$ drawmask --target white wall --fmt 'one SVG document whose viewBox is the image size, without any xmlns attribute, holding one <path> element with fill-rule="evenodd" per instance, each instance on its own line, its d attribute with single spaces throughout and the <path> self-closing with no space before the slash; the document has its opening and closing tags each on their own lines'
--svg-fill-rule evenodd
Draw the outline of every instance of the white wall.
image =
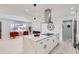
<svg viewBox="0 0 79 59">
<path fill-rule="evenodd" d="M 4 40 L 9 39 L 9 37 L 10 27 L 9 27 L 11 23 L 14 23 L 11 21 L 0 19 L 0 20 L 2 23 L 2 30 L 1 35 L 2 33 L 2 39 Z"/>
<path fill-rule="evenodd" d="M 0 20 L 2 23 L 2 33 L 1 33 L 2 35 L 2 39 L 5 40 L 10 39 L 10 37 L 9 33 L 11 29 L 10 30 L 10 26 L 11 24 L 20 23 L 24 23 L 26 22 L 20 22 L 11 20 L 1 19 Z M 27 25 L 28 26 L 32 23 L 26 23 Z"/>
</svg>

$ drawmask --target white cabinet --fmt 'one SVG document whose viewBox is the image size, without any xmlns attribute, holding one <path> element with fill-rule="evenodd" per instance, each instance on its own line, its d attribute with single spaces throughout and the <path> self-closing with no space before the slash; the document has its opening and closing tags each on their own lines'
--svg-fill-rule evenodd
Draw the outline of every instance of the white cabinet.
<svg viewBox="0 0 79 59">
<path fill-rule="evenodd" d="M 38 44 L 38 46 L 36 47 L 37 48 L 37 53 L 39 54 L 39 53 L 42 53 L 43 54 L 43 53 L 49 53 L 53 48 L 55 48 L 56 45 L 58 44 L 58 39 L 55 36 L 48 37 L 42 40 L 37 42 L 41 44 Z M 39 50 L 38 48 L 40 48 Z M 37 47 L 38 47 L 38 48 Z"/>
<path fill-rule="evenodd" d="M 49 53 L 53 48 L 55 48 L 55 46 L 58 44 L 58 38 L 56 36 L 50 36 L 37 41 L 33 41 L 32 39 L 29 39 L 29 38 L 26 40 L 26 37 L 24 38 L 25 41 L 24 42 L 25 42 L 24 47 L 27 47 L 27 48 L 24 48 L 24 51 L 25 53 L 30 53 L 31 55 L 33 52 L 34 54 L 46 54 Z M 28 52 L 26 52 L 26 49 Z M 26 42 L 26 41 L 28 41 Z"/>
<path fill-rule="evenodd" d="M 58 40 L 56 37 L 57 36 L 52 36 L 48 38 L 46 38 L 47 42 L 47 47 L 46 52 L 48 53 L 53 49 L 55 48 L 59 41 Z"/>
<path fill-rule="evenodd" d="M 36 43 L 38 45 L 34 45 L 37 47 L 34 48 L 38 49 L 36 51 L 36 53 L 40 54 L 41 53 L 46 53 L 46 49 L 47 45 L 46 47 L 47 42 L 45 40 L 41 40 L 43 41 L 40 41 Z"/>
</svg>

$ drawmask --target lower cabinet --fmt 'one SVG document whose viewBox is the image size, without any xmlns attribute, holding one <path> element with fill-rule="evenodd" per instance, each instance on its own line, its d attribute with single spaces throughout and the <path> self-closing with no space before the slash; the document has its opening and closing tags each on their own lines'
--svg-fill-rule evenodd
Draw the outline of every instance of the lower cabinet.
<svg viewBox="0 0 79 59">
<path fill-rule="evenodd" d="M 39 53 L 43 54 L 47 53 L 46 50 L 48 46 L 47 42 L 45 41 L 47 40 L 44 40 L 37 42 L 36 48 L 38 50 L 36 50 L 38 55 L 39 54 L 41 54 Z"/>
<path fill-rule="evenodd" d="M 31 39 L 27 39 L 30 41 L 27 42 L 28 46 L 27 49 L 24 49 L 27 50 L 28 49 L 29 50 L 28 53 L 33 54 L 31 53 L 38 54 L 47 54 L 54 48 L 55 48 L 58 43 L 58 38 L 57 40 L 56 36 L 50 36 L 52 37 L 48 37 L 39 41 L 32 41 Z M 26 47 L 26 44 L 25 45 Z M 26 53 L 27 53 L 28 52 L 26 52 Z"/>
<path fill-rule="evenodd" d="M 36 50 L 36 53 L 39 54 L 46 54 L 50 52 L 53 48 L 55 48 L 58 43 L 58 39 L 54 36 L 52 36 L 47 38 L 46 38 L 40 41 L 36 42 L 35 46 Z"/>
</svg>

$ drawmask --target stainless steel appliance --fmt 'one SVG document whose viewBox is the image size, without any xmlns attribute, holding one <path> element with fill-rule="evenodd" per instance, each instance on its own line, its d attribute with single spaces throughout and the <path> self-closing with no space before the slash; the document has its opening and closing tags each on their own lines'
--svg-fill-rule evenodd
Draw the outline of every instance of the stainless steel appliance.
<svg viewBox="0 0 79 59">
<path fill-rule="evenodd" d="M 72 26 L 72 20 L 65 20 L 63 21 L 62 30 L 62 37 L 64 42 L 71 42 L 72 44 L 72 35 L 73 29 L 72 28 L 73 24 Z"/>
</svg>

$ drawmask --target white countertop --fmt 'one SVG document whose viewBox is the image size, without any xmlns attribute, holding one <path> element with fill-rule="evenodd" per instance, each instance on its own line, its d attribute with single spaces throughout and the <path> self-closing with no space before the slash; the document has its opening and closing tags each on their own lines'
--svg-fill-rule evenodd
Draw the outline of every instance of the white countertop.
<svg viewBox="0 0 79 59">
<path fill-rule="evenodd" d="M 48 37 L 50 36 L 41 35 L 38 37 L 34 37 L 34 35 L 29 35 L 29 39 L 30 39 L 34 41 L 38 41 Z"/>
<path fill-rule="evenodd" d="M 51 36 L 41 35 L 37 37 L 34 37 L 34 35 L 29 35 L 28 37 L 27 35 L 27 38 L 32 40 L 35 41 L 39 41 L 49 37 Z M 26 39 L 26 36 L 24 36 L 25 37 Z"/>
</svg>

